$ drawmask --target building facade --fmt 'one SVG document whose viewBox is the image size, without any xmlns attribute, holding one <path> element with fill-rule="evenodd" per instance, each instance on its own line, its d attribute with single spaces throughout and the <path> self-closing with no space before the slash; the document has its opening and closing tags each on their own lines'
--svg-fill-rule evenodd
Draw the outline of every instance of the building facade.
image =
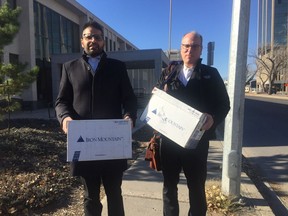
<svg viewBox="0 0 288 216">
<path fill-rule="evenodd" d="M 287 45 L 287 39 L 288 11 L 288 0 L 258 0 L 258 46 L 265 49 L 269 49 L 274 44 L 283 45 Z"/>
<path fill-rule="evenodd" d="M 32 104 L 32 108 L 39 108 L 53 103 L 55 99 L 55 88 L 58 84 L 53 81 L 59 81 L 61 72 L 52 70 L 53 61 L 52 63 L 53 56 L 62 56 L 61 60 L 57 62 L 59 67 L 68 58 L 64 55 L 75 57 L 82 53 L 80 38 L 83 24 L 90 20 L 94 20 L 104 27 L 105 49 L 106 53 L 121 52 L 136 52 L 140 50 L 137 47 L 88 10 L 81 5 L 75 0 L 8 0 L 11 7 L 19 6 L 22 10 L 20 17 L 20 29 L 12 44 L 5 47 L 2 59 L 3 63 L 8 63 L 16 59 L 21 62 L 27 62 L 30 68 L 38 66 L 40 70 L 36 82 L 32 84 L 30 88 L 24 91 L 21 97 L 25 102 Z M 142 85 L 142 81 L 134 74 L 141 73 L 145 74 L 143 70 L 149 69 L 138 67 L 135 65 L 129 68 L 129 73 L 132 85 L 136 88 Z M 155 64 L 153 64 L 146 73 L 155 73 Z M 2 5 L 6 0 L 0 0 Z M 140 59 L 142 55 L 138 55 Z M 138 81 L 134 81 L 137 77 Z M 133 61 L 138 62 L 134 59 Z"/>
<path fill-rule="evenodd" d="M 258 55 L 265 55 L 272 51 L 276 53 L 275 47 L 281 47 L 281 50 L 284 46 L 288 52 L 288 39 L 287 41 L 288 33 L 288 0 L 258 0 Z M 288 74 L 287 68 L 279 72 L 276 79 L 274 88 L 278 91 L 287 92 Z M 266 85 L 270 85 L 270 83 L 266 83 Z"/>
</svg>

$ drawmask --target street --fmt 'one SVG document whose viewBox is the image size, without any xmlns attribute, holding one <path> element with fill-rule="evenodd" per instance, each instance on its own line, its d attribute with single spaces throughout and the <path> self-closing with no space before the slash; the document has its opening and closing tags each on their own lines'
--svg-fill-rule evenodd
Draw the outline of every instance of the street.
<svg viewBox="0 0 288 216">
<path fill-rule="evenodd" d="M 288 132 L 287 128 L 288 118 L 288 100 L 282 100 L 270 97 L 268 98 L 261 98 L 256 96 L 250 97 L 246 96 L 245 103 L 244 119 L 243 142 L 243 147 L 242 151 L 243 155 L 248 161 L 263 181 L 263 184 L 261 189 L 264 194 L 263 196 L 269 197 L 271 200 L 269 204 L 276 215 L 288 215 L 287 207 L 288 207 L 288 159 Z"/>
</svg>

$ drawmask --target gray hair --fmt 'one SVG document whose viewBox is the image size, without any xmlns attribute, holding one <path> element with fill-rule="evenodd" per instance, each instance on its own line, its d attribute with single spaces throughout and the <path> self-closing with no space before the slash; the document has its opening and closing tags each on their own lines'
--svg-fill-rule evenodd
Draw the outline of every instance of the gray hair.
<svg viewBox="0 0 288 216">
<path fill-rule="evenodd" d="M 195 34 L 196 36 L 196 37 L 200 38 L 201 42 L 201 46 L 203 42 L 203 38 L 201 34 L 196 31 L 190 31 L 192 32 L 188 32 L 183 35 L 182 39 L 188 34 Z"/>
</svg>

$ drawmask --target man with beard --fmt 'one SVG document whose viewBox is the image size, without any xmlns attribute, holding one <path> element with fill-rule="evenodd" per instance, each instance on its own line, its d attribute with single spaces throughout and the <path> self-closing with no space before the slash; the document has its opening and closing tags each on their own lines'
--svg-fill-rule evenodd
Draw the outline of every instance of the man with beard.
<svg viewBox="0 0 288 216">
<path fill-rule="evenodd" d="M 134 125 L 137 111 L 137 102 L 127 72 L 125 64 L 117 60 L 108 58 L 104 50 L 104 35 L 102 26 L 95 22 L 89 22 L 84 25 L 82 33 L 81 42 L 84 52 L 81 58 L 67 62 L 63 65 L 58 97 L 57 98 L 55 104 L 58 121 L 59 121 L 64 132 L 67 133 L 68 127 L 68 122 L 72 120 L 103 119 L 129 119 Z M 107 198 L 109 216 L 124 216 L 124 210 L 121 188 L 123 173 L 127 168 L 127 159 L 119 159 L 117 160 L 85 161 L 75 162 L 71 162 L 71 172 L 73 176 L 80 176 L 83 183 L 85 192 L 84 199 L 84 211 L 86 216 L 100 216 L 102 211 L 102 205 L 100 201 L 100 185 L 103 184 Z"/>
<path fill-rule="evenodd" d="M 207 172 L 207 159 L 209 144 L 209 140 L 215 138 L 215 129 L 219 123 L 224 120 L 230 108 L 230 104 L 224 83 L 217 69 L 201 63 L 202 45 L 202 36 L 196 32 L 189 32 L 182 37 L 181 46 L 181 56 L 183 61 L 172 64 L 163 71 L 156 86 L 161 89 L 164 89 L 167 93 L 194 108 L 198 110 L 206 115 L 206 121 L 201 130 L 206 130 L 195 149 L 186 149 L 169 139 L 163 136 L 161 146 L 161 155 L 162 173 L 164 178 L 163 193 L 163 211 L 165 216 L 179 216 L 179 209 L 177 187 L 180 172 L 183 171 L 187 180 L 187 184 L 189 192 L 189 196 L 190 208 L 188 214 L 190 216 L 205 216 L 207 211 L 205 191 L 205 184 Z"/>
</svg>

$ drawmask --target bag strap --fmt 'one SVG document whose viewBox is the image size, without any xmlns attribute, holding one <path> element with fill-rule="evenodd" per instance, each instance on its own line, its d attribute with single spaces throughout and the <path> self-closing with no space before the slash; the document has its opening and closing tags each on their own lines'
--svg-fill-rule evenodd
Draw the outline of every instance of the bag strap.
<svg viewBox="0 0 288 216">
<path fill-rule="evenodd" d="M 178 61 L 172 61 L 172 63 L 171 61 L 167 67 L 167 70 L 168 72 L 166 76 L 165 77 L 165 78 L 160 87 L 160 89 L 163 89 L 166 93 L 167 89 L 167 83 L 172 79 L 176 72 L 176 70 L 174 70 L 175 67 L 181 63 Z"/>
</svg>

